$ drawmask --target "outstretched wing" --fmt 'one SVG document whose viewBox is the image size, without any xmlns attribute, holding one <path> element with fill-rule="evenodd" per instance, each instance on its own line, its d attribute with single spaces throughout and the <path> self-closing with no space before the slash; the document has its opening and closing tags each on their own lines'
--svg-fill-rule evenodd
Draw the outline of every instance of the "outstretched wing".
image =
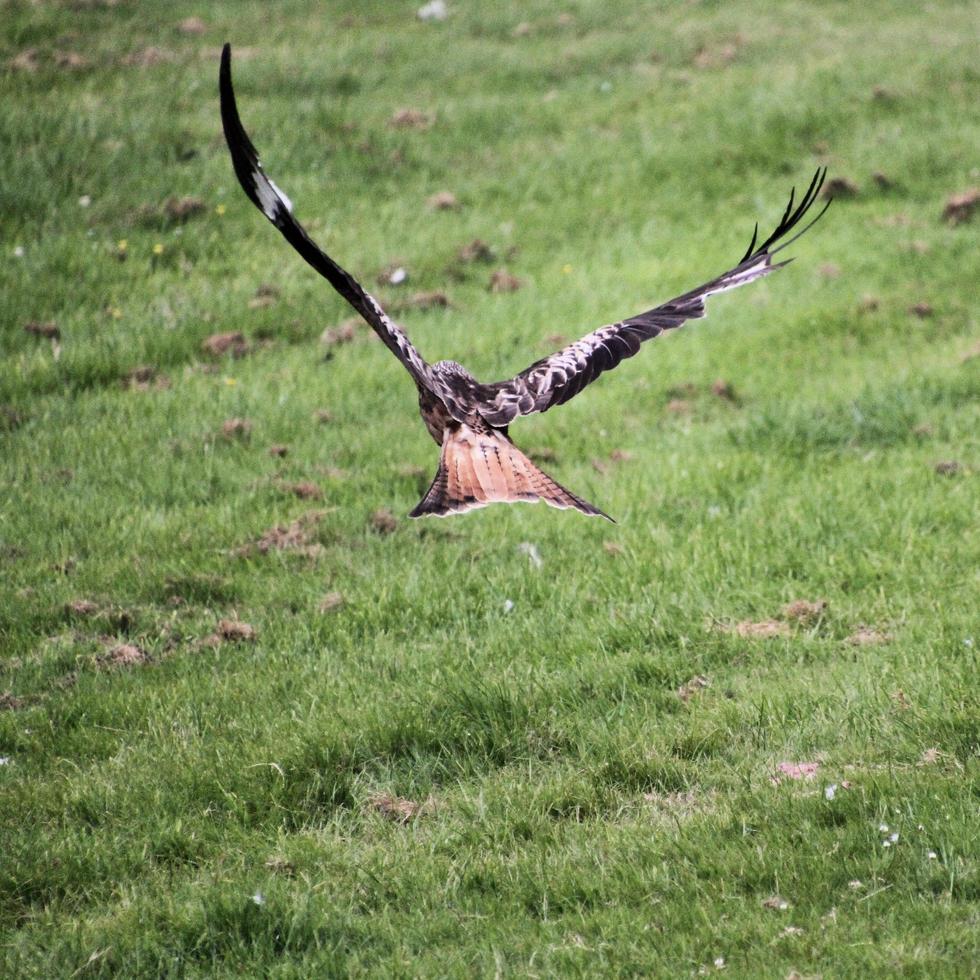
<svg viewBox="0 0 980 980">
<path fill-rule="evenodd" d="M 224 132 L 238 180 L 247 195 L 306 261 L 327 280 L 372 328 L 418 383 L 431 388 L 431 373 L 428 365 L 398 326 L 393 323 L 374 298 L 364 290 L 356 280 L 321 250 L 292 215 L 292 203 L 264 172 L 257 153 L 240 121 L 231 80 L 231 47 L 226 42 L 222 51 L 219 79 L 221 113 Z"/>
<path fill-rule="evenodd" d="M 794 210 L 794 190 L 780 222 L 772 234 L 757 248 L 758 225 L 745 255 L 735 267 L 709 282 L 662 305 L 633 317 L 598 329 L 560 351 L 535 363 L 511 380 L 480 386 L 480 413 L 493 426 L 507 426 L 516 416 L 543 412 L 572 398 L 603 373 L 639 351 L 641 343 L 679 326 L 688 320 L 705 316 L 705 300 L 711 295 L 736 288 L 768 274 L 787 264 L 790 260 L 773 264 L 772 257 L 803 234 L 826 211 L 826 205 L 810 223 L 776 248 L 772 248 L 789 234 L 809 211 L 821 189 L 826 173 L 826 167 L 816 173 L 805 195 Z"/>
</svg>

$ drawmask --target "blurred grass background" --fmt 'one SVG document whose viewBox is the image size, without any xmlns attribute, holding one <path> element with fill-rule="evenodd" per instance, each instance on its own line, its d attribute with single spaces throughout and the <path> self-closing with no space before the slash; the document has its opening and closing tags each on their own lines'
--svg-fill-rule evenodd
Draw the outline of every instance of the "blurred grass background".
<svg viewBox="0 0 980 980">
<path fill-rule="evenodd" d="M 0 908 L 5 976 L 512 975 L 971 976 L 976 958 L 978 220 L 944 210 L 980 182 L 976 5 L 968 3 L 450 3 L 445 21 L 421 22 L 415 3 L 75 2 L 3 2 L 0 47 L 0 646 Z M 217 51 L 232 41 L 240 109 L 268 168 L 315 237 L 394 311 L 427 358 L 455 358 L 487 381 L 510 375 L 563 342 L 676 294 L 727 268 L 820 164 L 838 181 L 838 200 L 779 275 L 711 301 L 709 317 L 653 344 L 559 411 L 521 421 L 512 435 L 558 479 L 618 518 L 616 527 L 539 507 L 496 507 L 444 522 L 405 521 L 437 465 L 407 375 L 366 329 L 343 330 L 349 311 L 264 222 L 237 188 L 219 130 Z M 207 338 L 236 332 L 239 356 L 214 354 Z M 513 292 L 487 288 L 500 269 L 520 282 Z M 408 270 L 404 286 L 377 283 L 393 265 Z"/>
</svg>

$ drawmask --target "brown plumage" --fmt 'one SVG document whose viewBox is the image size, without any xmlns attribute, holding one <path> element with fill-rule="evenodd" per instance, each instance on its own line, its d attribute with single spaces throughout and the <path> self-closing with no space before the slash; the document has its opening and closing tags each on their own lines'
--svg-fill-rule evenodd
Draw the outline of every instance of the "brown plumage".
<svg viewBox="0 0 980 980">
<path fill-rule="evenodd" d="M 237 178 L 249 198 L 307 262 L 326 279 L 364 319 L 409 372 L 418 390 L 420 413 L 431 436 L 441 448 L 440 464 L 432 486 L 410 516 L 449 515 L 499 502 L 543 501 L 552 506 L 611 519 L 595 506 L 573 494 L 537 468 L 510 440 L 507 428 L 518 416 L 543 412 L 574 397 L 599 376 L 638 352 L 641 344 L 704 314 L 708 296 L 742 286 L 788 264 L 771 260 L 817 221 L 823 211 L 788 240 L 816 200 L 827 172 L 818 170 L 802 199 L 794 209 L 794 192 L 775 231 L 757 246 L 758 226 L 744 257 L 727 272 L 682 295 L 638 315 L 602 327 L 552 355 L 538 361 L 511 379 L 489 384 L 479 382 L 456 361 L 427 362 L 371 295 L 318 246 L 293 216 L 291 201 L 266 175 L 239 117 L 231 81 L 230 46 L 226 44 L 222 53 L 219 83 L 223 128 Z"/>
<path fill-rule="evenodd" d="M 513 503 L 542 501 L 559 509 L 575 509 L 587 515 L 609 516 L 566 489 L 541 470 L 518 449 L 504 432 L 486 424 L 471 426 L 465 423 L 454 423 L 444 429 L 439 469 L 426 495 L 409 516 L 447 516 L 499 502 Z"/>
</svg>

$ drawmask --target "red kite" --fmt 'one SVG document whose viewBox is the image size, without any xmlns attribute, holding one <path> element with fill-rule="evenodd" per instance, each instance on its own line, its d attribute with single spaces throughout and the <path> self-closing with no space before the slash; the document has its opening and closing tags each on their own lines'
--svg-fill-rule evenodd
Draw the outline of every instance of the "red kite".
<svg viewBox="0 0 980 980">
<path fill-rule="evenodd" d="M 508 427 L 519 416 L 542 412 L 569 400 L 602 374 L 638 352 L 641 343 L 706 314 L 705 301 L 709 296 L 741 286 L 785 266 L 789 261 L 773 263 L 772 259 L 813 225 L 827 206 L 792 237 L 784 241 L 807 214 L 823 186 L 827 168 L 817 171 L 802 199 L 794 209 L 795 189 L 779 223 L 769 238 L 757 245 L 758 227 L 744 256 L 732 269 L 689 292 L 645 312 L 602 327 L 552 355 L 536 362 L 512 379 L 488 384 L 479 382 L 456 361 L 426 362 L 402 331 L 358 282 L 319 248 L 293 216 L 291 201 L 265 173 L 239 117 L 232 86 L 230 44 L 222 52 L 219 83 L 223 129 L 238 180 L 247 195 L 304 259 L 359 313 L 409 372 L 418 390 L 421 415 L 432 438 L 442 447 L 439 469 L 428 491 L 409 516 L 448 516 L 497 502 L 542 501 L 554 507 L 575 509 L 587 515 L 611 518 L 543 473 L 509 438 Z"/>
</svg>

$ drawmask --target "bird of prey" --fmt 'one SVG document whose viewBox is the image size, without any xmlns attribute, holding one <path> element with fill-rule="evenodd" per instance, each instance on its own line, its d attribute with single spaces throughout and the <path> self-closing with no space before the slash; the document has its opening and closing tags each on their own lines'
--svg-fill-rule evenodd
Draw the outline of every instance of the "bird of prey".
<svg viewBox="0 0 980 980">
<path fill-rule="evenodd" d="M 787 241 L 786 236 L 797 227 L 818 197 L 827 169 L 817 171 L 803 197 L 794 209 L 794 191 L 776 229 L 758 245 L 758 225 L 744 257 L 731 269 L 695 289 L 647 311 L 600 328 L 554 354 L 537 361 L 511 379 L 492 383 L 479 383 L 462 365 L 450 359 L 429 364 L 370 294 L 314 242 L 294 217 L 292 202 L 264 172 L 255 149 L 241 123 L 232 86 L 230 45 L 224 44 L 219 76 L 222 123 L 235 172 L 244 192 L 310 266 L 323 276 L 372 328 L 410 374 L 417 388 L 422 419 L 441 451 L 440 465 L 430 488 L 409 516 L 447 516 L 499 502 L 542 501 L 554 507 L 613 519 L 545 474 L 510 440 L 509 425 L 519 416 L 546 411 L 571 399 L 602 374 L 638 352 L 642 342 L 704 315 L 708 296 L 742 286 L 789 263 L 772 258 L 811 227 L 827 207 Z"/>
</svg>

